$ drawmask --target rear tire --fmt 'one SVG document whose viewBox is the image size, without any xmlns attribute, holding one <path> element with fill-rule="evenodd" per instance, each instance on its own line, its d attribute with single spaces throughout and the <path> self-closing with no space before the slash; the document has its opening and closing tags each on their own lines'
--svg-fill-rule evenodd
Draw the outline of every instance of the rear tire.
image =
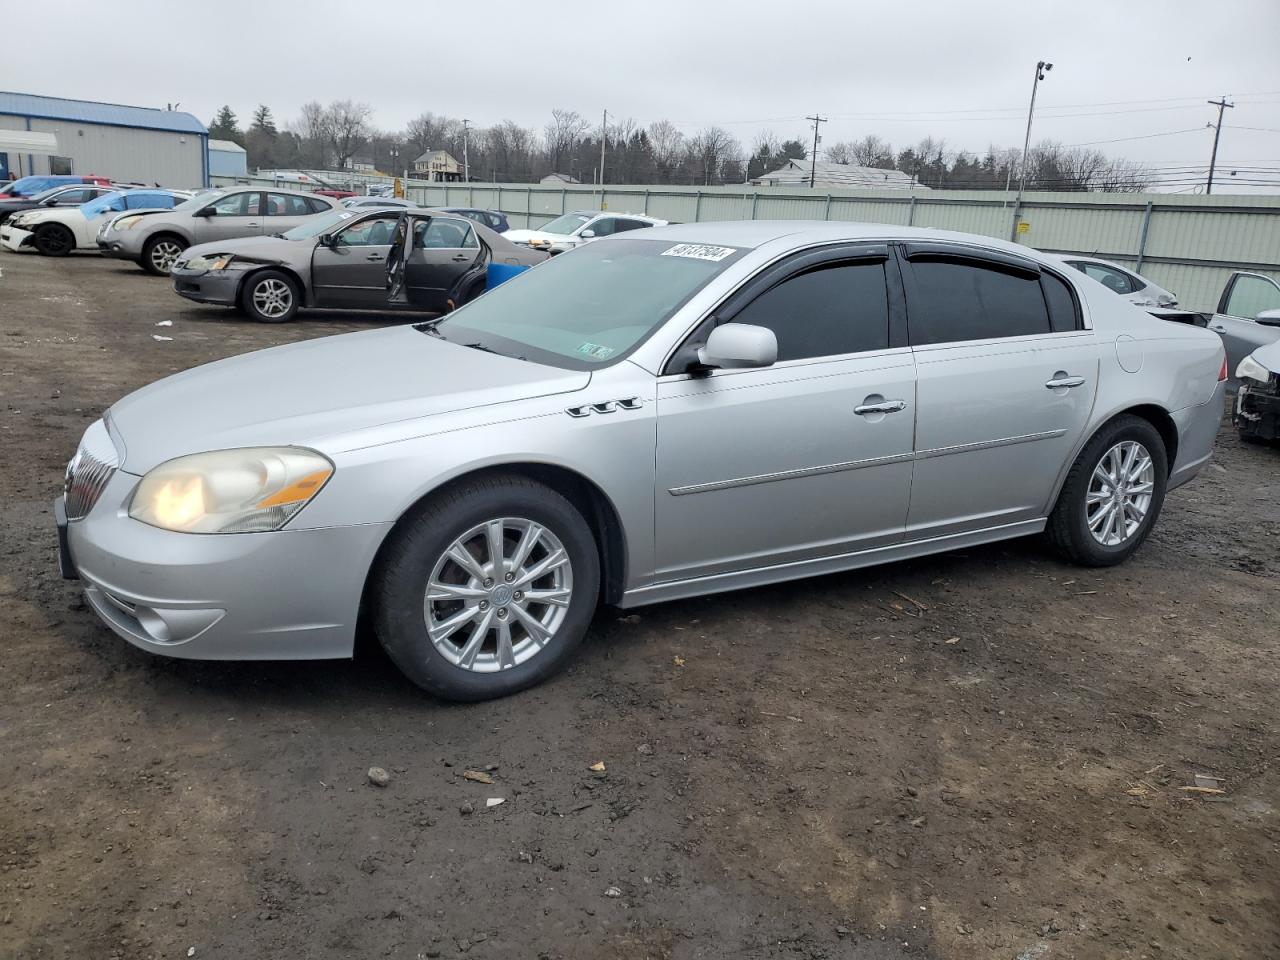
<svg viewBox="0 0 1280 960">
<path fill-rule="evenodd" d="M 370 581 L 369 607 L 374 631 L 392 660 L 415 684 L 439 698 L 458 701 L 479 701 L 508 695 L 543 681 L 563 667 L 584 637 L 597 604 L 600 573 L 598 549 L 587 522 L 573 504 L 552 489 L 517 475 L 499 475 L 467 482 L 417 507 L 392 533 L 377 562 Z M 503 555 L 495 564 L 494 542 Z"/>
<path fill-rule="evenodd" d="M 76 246 L 75 236 L 67 227 L 57 224 L 47 224 L 37 227 L 32 238 L 32 243 L 37 252 L 45 256 L 65 256 L 72 252 Z"/>
<path fill-rule="evenodd" d="M 1098 567 L 1120 564 L 1135 552 L 1148 535 L 1161 510 L 1167 486 L 1168 470 L 1166 447 L 1160 434 L 1149 421 L 1133 415 L 1122 415 L 1104 425 L 1086 445 L 1071 468 L 1044 532 L 1052 546 L 1065 558 L 1080 565 Z"/>
<path fill-rule="evenodd" d="M 151 238 L 144 244 L 140 265 L 148 272 L 157 276 L 168 276 L 174 264 L 188 244 L 179 238 L 171 235 L 161 235 Z"/>
<path fill-rule="evenodd" d="M 286 273 L 276 270 L 265 270 L 254 274 L 244 281 L 240 295 L 240 306 L 250 318 L 267 323 L 283 323 L 294 319 L 300 306 L 300 291 L 297 282 Z"/>
</svg>

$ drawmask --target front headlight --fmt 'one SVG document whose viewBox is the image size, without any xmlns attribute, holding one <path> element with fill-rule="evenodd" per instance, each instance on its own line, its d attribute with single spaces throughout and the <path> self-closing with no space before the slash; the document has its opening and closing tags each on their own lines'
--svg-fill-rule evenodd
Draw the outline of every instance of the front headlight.
<svg viewBox="0 0 1280 960">
<path fill-rule="evenodd" d="M 119 218 L 111 223 L 111 228 L 117 230 L 128 230 L 133 229 L 140 225 L 144 218 L 138 214 L 134 216 L 127 216 Z"/>
<path fill-rule="evenodd" d="M 229 254 L 216 254 L 214 255 L 202 255 L 190 258 L 185 265 L 187 269 L 206 271 L 218 271 L 227 269 L 234 262 L 234 256 Z"/>
<path fill-rule="evenodd" d="M 1246 356 L 1237 367 L 1236 374 L 1237 379 L 1252 379 L 1266 386 L 1273 373 L 1251 356 Z"/>
<path fill-rule="evenodd" d="M 316 495 L 333 473 L 333 463 L 317 452 L 297 447 L 235 449 L 184 456 L 162 464 L 148 473 L 137 487 L 129 508 L 129 516 L 142 522 L 172 531 L 209 534 L 272 531 L 281 527 Z"/>
</svg>

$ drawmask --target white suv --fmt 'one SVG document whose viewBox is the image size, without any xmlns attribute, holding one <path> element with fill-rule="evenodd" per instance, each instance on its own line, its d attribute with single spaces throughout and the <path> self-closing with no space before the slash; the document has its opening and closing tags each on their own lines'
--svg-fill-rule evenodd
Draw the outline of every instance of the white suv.
<svg viewBox="0 0 1280 960">
<path fill-rule="evenodd" d="M 601 211 L 574 211 L 560 216 L 536 230 L 509 230 L 503 236 L 511 242 L 545 250 L 554 255 L 574 248 L 591 240 L 624 232 L 656 226 L 667 225 L 667 221 L 636 214 L 618 214 Z"/>
</svg>

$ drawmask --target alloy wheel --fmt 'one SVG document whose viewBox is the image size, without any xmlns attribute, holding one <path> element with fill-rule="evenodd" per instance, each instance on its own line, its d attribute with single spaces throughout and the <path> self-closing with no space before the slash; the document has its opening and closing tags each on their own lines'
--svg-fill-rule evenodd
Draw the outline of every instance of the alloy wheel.
<svg viewBox="0 0 1280 960">
<path fill-rule="evenodd" d="M 496 672 L 518 666 L 538 654 L 553 640 L 568 611 L 573 589 L 573 568 L 561 539 L 545 526 L 527 519 L 507 517 L 491 519 L 476 525 L 454 540 L 435 564 L 424 597 L 424 612 L 428 634 L 435 649 L 453 665 L 473 672 Z"/>
<path fill-rule="evenodd" d="M 273 319 L 287 315 L 293 303 L 293 292 L 289 285 L 280 279 L 268 278 L 254 285 L 252 297 L 255 308 L 262 316 Z"/>
<path fill-rule="evenodd" d="M 1115 547 L 1124 544 L 1140 529 L 1150 509 L 1154 489 L 1155 470 L 1152 456 L 1143 443 L 1126 439 L 1114 445 L 1104 453 L 1093 471 L 1086 496 L 1086 521 L 1093 539 L 1104 546 Z"/>
<path fill-rule="evenodd" d="M 151 261 L 156 270 L 168 274 L 181 253 L 183 248 L 175 242 L 170 240 L 161 240 L 154 244 L 151 251 Z"/>
</svg>

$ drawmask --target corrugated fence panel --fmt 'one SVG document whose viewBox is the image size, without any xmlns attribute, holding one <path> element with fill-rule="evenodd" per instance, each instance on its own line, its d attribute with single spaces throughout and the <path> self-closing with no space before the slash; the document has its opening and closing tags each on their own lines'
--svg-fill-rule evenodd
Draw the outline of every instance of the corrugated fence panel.
<svg viewBox="0 0 1280 960">
<path fill-rule="evenodd" d="M 1102 256 L 1136 251 L 1139 244 L 1144 213 L 1143 209 L 1102 209 L 1087 207 L 1073 209 L 1057 204 L 1047 207 L 1025 206 L 1020 219 L 1029 225 L 1027 232 L 1019 234 L 1019 241 L 1031 246 L 1047 250 L 1065 250 Z"/>
<path fill-rule="evenodd" d="M 841 196 L 832 196 L 829 219 L 835 221 L 882 223 L 900 225 L 907 225 L 912 215 L 910 198 L 899 201 L 873 200 Z"/>
<path fill-rule="evenodd" d="M 928 197 L 918 197 L 916 203 L 912 221 L 913 226 L 966 232 L 1007 239 L 1013 209 L 994 204 L 979 204 L 931 201 Z"/>
</svg>

